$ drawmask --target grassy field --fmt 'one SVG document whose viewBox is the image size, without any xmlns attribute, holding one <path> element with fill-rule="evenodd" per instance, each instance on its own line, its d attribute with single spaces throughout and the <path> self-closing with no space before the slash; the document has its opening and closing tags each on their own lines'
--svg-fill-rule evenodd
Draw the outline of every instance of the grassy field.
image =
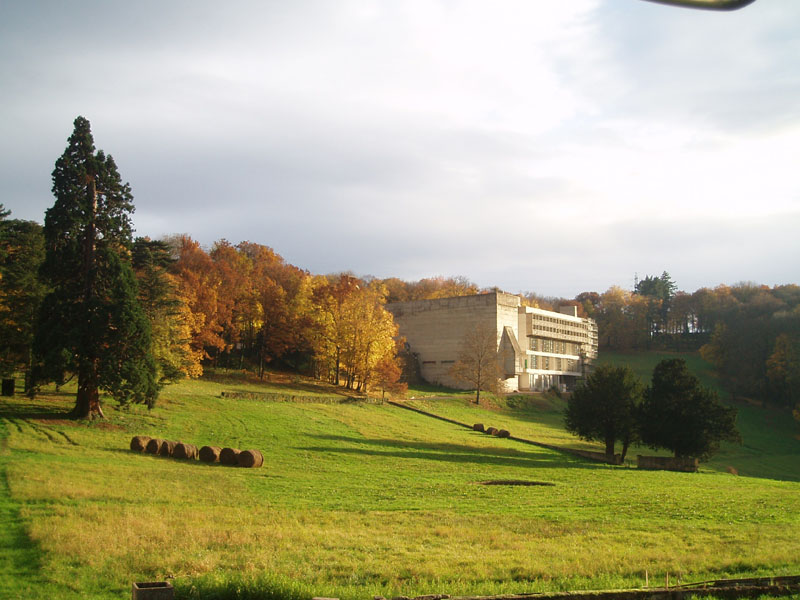
<svg viewBox="0 0 800 600">
<path fill-rule="evenodd" d="M 131 582 L 173 579 L 179 598 L 308 598 L 314 595 L 366 600 L 374 595 L 479 594 L 638 586 L 663 579 L 666 572 L 687 582 L 723 576 L 800 573 L 800 486 L 795 477 L 800 445 L 777 421 L 753 443 L 760 444 L 771 438 L 786 454 L 777 461 L 753 451 L 752 469 L 765 464 L 764 476 L 737 477 L 711 467 L 698 474 L 646 472 L 591 463 L 560 453 L 487 436 L 388 405 L 348 401 L 337 405 L 222 398 L 222 391 L 297 391 L 301 395 L 330 394 L 331 390 L 298 381 L 261 383 L 238 376 L 218 376 L 166 388 L 156 410 L 119 411 L 107 405 L 105 422 L 76 423 L 63 418 L 72 401 L 71 394 L 51 392 L 34 401 L 5 397 L 0 406 L 0 598 L 129 598 Z M 477 408 L 461 393 L 442 400 L 418 399 L 411 402 L 550 443 L 583 446 L 561 430 L 558 398 L 508 399 Z M 262 449 L 266 466 L 255 471 L 130 453 L 127 442 L 136 433 L 196 443 Z M 549 484 L 534 486 L 480 485 L 487 480 L 523 480 Z"/>
</svg>

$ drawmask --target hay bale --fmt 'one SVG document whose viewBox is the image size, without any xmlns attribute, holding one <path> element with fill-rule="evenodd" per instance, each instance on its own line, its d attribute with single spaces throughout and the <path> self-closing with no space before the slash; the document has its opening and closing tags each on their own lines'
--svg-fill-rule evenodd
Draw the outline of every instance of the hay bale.
<svg viewBox="0 0 800 600">
<path fill-rule="evenodd" d="M 173 456 L 176 443 L 175 441 L 161 440 L 161 444 L 159 448 L 158 455 L 163 456 L 169 457 Z"/>
<path fill-rule="evenodd" d="M 155 455 L 159 454 L 160 447 L 164 440 L 156 438 L 151 438 L 148 442 L 146 446 L 146 452 Z"/>
<path fill-rule="evenodd" d="M 174 449 L 173 457 L 179 459 L 196 459 L 198 455 L 198 451 L 197 446 L 181 442 L 177 442 Z"/>
<path fill-rule="evenodd" d="M 496 436 L 500 438 L 509 438 L 511 433 L 507 430 L 501 429 L 497 431 Z"/>
<path fill-rule="evenodd" d="M 498 430 L 496 428 L 492 427 L 489 427 L 484 430 L 484 433 L 491 435 L 495 435 Z"/>
<path fill-rule="evenodd" d="M 204 446 L 199 449 L 199 459 L 204 462 L 209 463 L 214 463 L 219 462 L 221 449 L 220 447 Z"/>
<path fill-rule="evenodd" d="M 138 452 L 144 452 L 149 442 L 152 438 L 148 436 L 135 436 L 131 439 L 130 446 L 130 450 Z"/>
<path fill-rule="evenodd" d="M 257 468 L 263 466 L 263 454 L 258 450 L 246 450 L 238 453 L 237 459 L 239 466 L 247 468 Z"/>
<path fill-rule="evenodd" d="M 241 451 L 238 449 L 226 448 L 221 449 L 220 456 L 220 463 L 227 465 L 237 465 L 238 461 L 237 458 Z"/>
<path fill-rule="evenodd" d="M 481 423 L 475 423 L 472 428 L 475 431 L 479 432 L 483 432 L 484 430 L 484 425 Z"/>
</svg>

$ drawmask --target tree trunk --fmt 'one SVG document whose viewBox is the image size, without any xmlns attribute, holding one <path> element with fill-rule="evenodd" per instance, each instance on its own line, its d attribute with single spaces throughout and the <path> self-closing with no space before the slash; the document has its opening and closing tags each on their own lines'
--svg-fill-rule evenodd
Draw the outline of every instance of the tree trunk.
<svg viewBox="0 0 800 600">
<path fill-rule="evenodd" d="M 78 387 L 75 406 L 71 414 L 74 418 L 83 419 L 106 418 L 101 407 L 99 397 L 99 385 L 98 362 L 96 358 L 81 364 L 79 368 L 78 381 Z"/>
<path fill-rule="evenodd" d="M 101 417 L 105 417 L 100 406 L 99 395 L 99 359 L 87 350 L 92 347 L 90 339 L 93 333 L 91 329 L 92 325 L 90 316 L 89 322 L 85 324 L 83 334 L 86 338 L 82 341 L 83 351 L 90 355 L 79 357 L 78 380 L 78 387 L 75 406 L 72 412 L 73 417 L 81 419 Z M 87 184 L 87 195 L 92 208 L 92 216 L 87 226 L 83 242 L 83 275 L 84 279 L 83 300 L 85 311 L 90 306 L 94 296 L 95 288 L 96 234 L 95 216 L 97 211 L 97 195 L 94 174 L 89 173 Z"/>
<path fill-rule="evenodd" d="M 605 453 L 608 458 L 613 458 L 614 454 L 615 446 L 615 438 L 606 438 L 605 443 L 606 448 L 605 449 Z"/>
</svg>

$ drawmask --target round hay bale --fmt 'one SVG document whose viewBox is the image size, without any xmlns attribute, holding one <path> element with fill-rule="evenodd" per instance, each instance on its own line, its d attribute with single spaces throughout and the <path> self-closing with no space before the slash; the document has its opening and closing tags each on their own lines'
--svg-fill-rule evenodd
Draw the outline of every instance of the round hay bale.
<svg viewBox="0 0 800 600">
<path fill-rule="evenodd" d="M 152 438 L 148 436 L 135 436 L 131 439 L 130 446 L 130 450 L 138 452 L 144 452 L 149 442 Z"/>
<path fill-rule="evenodd" d="M 158 452 L 159 455 L 169 457 L 173 456 L 176 443 L 175 441 L 163 440 Z"/>
<path fill-rule="evenodd" d="M 475 431 L 479 432 L 483 432 L 484 430 L 484 425 L 481 423 L 475 423 L 472 428 Z"/>
<path fill-rule="evenodd" d="M 487 427 L 484 432 L 487 434 L 491 435 L 495 435 L 498 430 L 496 428 L 492 427 Z"/>
<path fill-rule="evenodd" d="M 237 459 L 239 466 L 247 468 L 260 468 L 263 464 L 263 454 L 258 450 L 244 450 L 238 454 Z"/>
<path fill-rule="evenodd" d="M 194 445 L 181 442 L 177 442 L 174 449 L 173 457 L 179 459 L 196 459 L 198 455 L 198 448 Z"/>
<path fill-rule="evenodd" d="M 510 432 L 507 430 L 501 429 L 497 431 L 496 436 L 502 438 L 506 438 L 510 437 Z"/>
<path fill-rule="evenodd" d="M 238 462 L 237 458 L 240 453 L 239 449 L 226 448 L 221 449 L 220 456 L 220 463 L 227 465 L 237 465 Z"/>
<path fill-rule="evenodd" d="M 199 451 L 199 459 L 204 462 L 209 463 L 214 463 L 219 462 L 220 458 L 221 448 L 217 447 L 207 446 L 202 446 Z"/>
<path fill-rule="evenodd" d="M 158 454 L 161 446 L 164 440 L 156 438 L 151 438 L 148 442 L 146 446 L 146 452 L 152 454 Z"/>
</svg>

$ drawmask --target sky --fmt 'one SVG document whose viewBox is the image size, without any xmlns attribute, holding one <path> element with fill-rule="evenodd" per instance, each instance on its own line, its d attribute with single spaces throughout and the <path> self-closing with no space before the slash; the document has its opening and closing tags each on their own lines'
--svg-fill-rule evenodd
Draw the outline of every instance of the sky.
<svg viewBox="0 0 800 600">
<path fill-rule="evenodd" d="M 668 271 L 682 291 L 747 281 L 771 285 L 800 282 L 800 1 L 762 0 L 735 12 L 698 11 L 637 0 L 425 0 L 231 1 L 178 0 L 166 2 L 0 0 L 0 201 L 16 218 L 40 221 L 53 203 L 51 173 L 79 114 L 91 121 L 96 147 L 112 155 L 134 194 L 136 235 L 154 238 L 184 232 L 208 248 L 219 239 L 267 244 L 292 264 L 317 274 L 340 272 L 413 280 L 437 276 L 464 276 L 483 287 L 566 297 L 617 285 L 630 290 L 635 279 Z"/>
</svg>

